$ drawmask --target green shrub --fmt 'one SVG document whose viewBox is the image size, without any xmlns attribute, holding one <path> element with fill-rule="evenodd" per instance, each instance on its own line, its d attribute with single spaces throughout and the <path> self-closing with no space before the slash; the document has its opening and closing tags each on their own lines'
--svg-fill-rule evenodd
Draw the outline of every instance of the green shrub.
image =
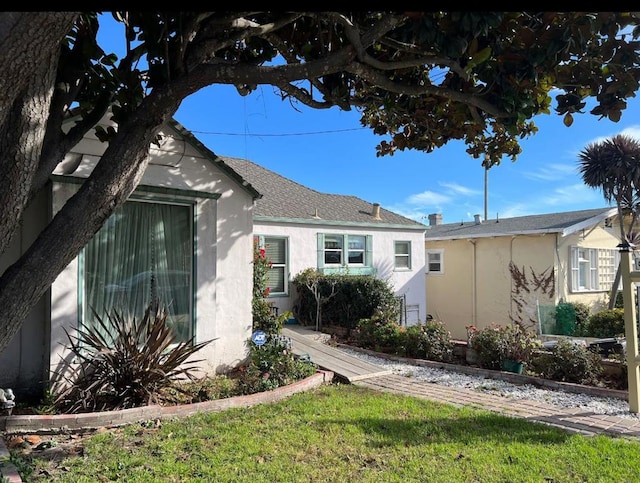
<svg viewBox="0 0 640 483">
<path fill-rule="evenodd" d="M 453 353 L 453 343 L 449 332 L 441 321 L 431 320 L 424 323 L 409 326 L 400 330 L 397 345 L 396 352 L 407 357 L 423 359 L 444 362 L 448 362 L 452 359 Z"/>
<path fill-rule="evenodd" d="M 504 332 L 504 328 L 497 324 L 491 324 L 490 326 L 475 330 L 469 334 L 469 347 L 475 350 L 478 355 L 478 361 L 481 367 L 493 370 L 501 370 L 503 361 L 506 357 L 508 346 L 508 342 Z"/>
<path fill-rule="evenodd" d="M 534 350 L 538 349 L 542 345 L 536 334 L 526 329 L 518 323 L 514 323 L 504 327 L 504 333 L 507 343 L 506 358 L 511 360 L 528 364 L 531 360 L 533 356 Z"/>
<path fill-rule="evenodd" d="M 616 300 L 615 298 L 614 308 L 616 308 L 623 309 L 624 307 L 623 297 L 623 293 L 620 289 L 616 294 Z"/>
<path fill-rule="evenodd" d="M 591 315 L 591 311 L 588 305 L 584 303 L 580 302 L 571 302 L 570 304 L 573 306 L 575 314 L 575 328 L 574 333 L 570 335 L 581 337 L 585 337 L 588 329 L 588 325 L 589 319 Z"/>
<path fill-rule="evenodd" d="M 364 348 L 378 351 L 382 351 L 390 349 L 394 351 L 398 344 L 400 333 L 400 327 L 395 321 L 381 318 L 380 316 L 375 316 L 371 318 L 361 319 L 352 334 L 353 341 L 358 346 Z"/>
<path fill-rule="evenodd" d="M 172 404 L 189 404 L 231 397 L 239 395 L 238 380 L 227 375 L 221 374 L 222 375 L 207 376 L 191 381 L 182 382 L 170 387 L 163 391 L 162 398 L 165 403 Z"/>
<path fill-rule="evenodd" d="M 253 258 L 253 285 L 252 308 L 252 325 L 253 331 L 260 330 L 264 331 L 268 337 L 275 336 L 280 333 L 288 314 L 282 314 L 278 317 L 273 312 L 267 298 L 269 294 L 268 279 L 268 272 L 272 265 L 271 261 L 266 256 L 266 250 L 259 247 L 258 240 L 254 241 Z"/>
<path fill-rule="evenodd" d="M 300 322 L 307 325 L 315 325 L 316 301 L 314 295 L 307 285 L 310 277 L 317 277 L 318 289 L 322 300 L 320 325 L 334 325 L 354 329 L 361 319 L 372 318 L 376 314 L 386 319 L 397 321 L 399 317 L 399 303 L 389 282 L 368 275 L 318 274 L 314 269 L 306 269 L 295 276 L 292 281 L 298 292 L 298 302 L 295 314 Z"/>
<path fill-rule="evenodd" d="M 624 335 L 625 331 L 624 316 L 624 310 L 619 308 L 615 308 L 613 309 L 606 309 L 591 315 L 588 321 L 587 330 L 585 336 L 589 337 L 604 338 L 616 337 L 617 336 Z"/>
<path fill-rule="evenodd" d="M 242 368 L 242 373 L 239 379 L 239 389 L 242 394 L 249 394 L 276 389 L 313 375 L 317 370 L 317 364 L 297 358 L 291 350 L 290 340 L 282 336 L 274 336 L 267 339 L 265 344 L 258 346 L 249 339 L 248 343 L 250 351 L 248 364 Z"/>
<path fill-rule="evenodd" d="M 584 384 L 598 384 L 599 379 L 603 371 L 601 357 L 597 354 L 589 350 L 586 346 L 574 343 L 566 339 L 562 339 L 547 353 L 543 353 L 533 359 L 532 364 L 533 371 L 544 378 L 557 381 Z"/>
<path fill-rule="evenodd" d="M 519 324 L 515 323 L 503 326 L 495 323 L 486 328 L 478 329 L 472 326 L 467 327 L 469 347 L 476 350 L 481 367 L 494 370 L 501 370 L 505 358 L 518 362 L 529 363 L 536 348 L 540 347 L 541 343 L 533 332 L 527 330 Z"/>
</svg>

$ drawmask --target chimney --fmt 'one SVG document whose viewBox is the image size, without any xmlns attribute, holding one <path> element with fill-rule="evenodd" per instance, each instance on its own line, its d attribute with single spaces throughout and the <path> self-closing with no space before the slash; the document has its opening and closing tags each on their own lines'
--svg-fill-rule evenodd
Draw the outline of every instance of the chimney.
<svg viewBox="0 0 640 483">
<path fill-rule="evenodd" d="M 442 214 L 437 213 L 433 213 L 428 215 L 429 223 L 430 226 L 443 224 L 442 223 Z"/>
<path fill-rule="evenodd" d="M 381 219 L 380 214 L 380 204 L 378 203 L 373 203 L 372 208 L 372 215 L 376 220 L 380 220 Z"/>
<path fill-rule="evenodd" d="M 477 225 L 482 223 L 481 216 L 480 214 L 475 214 L 474 217 L 475 224 Z"/>
</svg>

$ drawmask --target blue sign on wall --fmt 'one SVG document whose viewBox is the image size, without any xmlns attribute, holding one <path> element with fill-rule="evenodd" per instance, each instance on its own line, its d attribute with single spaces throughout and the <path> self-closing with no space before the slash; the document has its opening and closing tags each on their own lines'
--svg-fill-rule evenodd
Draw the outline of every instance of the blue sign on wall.
<svg viewBox="0 0 640 483">
<path fill-rule="evenodd" d="M 265 332 L 260 330 L 256 330 L 252 335 L 251 338 L 254 343 L 258 346 L 263 346 L 266 342 L 267 337 Z"/>
</svg>

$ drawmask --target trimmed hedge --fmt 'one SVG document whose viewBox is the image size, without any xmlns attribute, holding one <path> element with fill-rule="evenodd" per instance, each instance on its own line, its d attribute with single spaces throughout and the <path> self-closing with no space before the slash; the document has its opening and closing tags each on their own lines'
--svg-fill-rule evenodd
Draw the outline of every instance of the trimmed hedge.
<svg viewBox="0 0 640 483">
<path fill-rule="evenodd" d="M 305 325 L 315 325 L 316 301 L 313 292 L 305 285 L 312 276 L 317 278 L 318 286 L 322 299 L 321 326 L 331 325 L 351 329 L 355 328 L 359 320 L 370 318 L 376 315 L 383 315 L 385 319 L 394 321 L 399 319 L 399 304 L 390 285 L 387 281 L 367 275 L 328 275 L 320 274 L 311 268 L 296 275 L 293 280 L 299 296 L 295 314 L 299 322 Z M 333 286 L 334 295 L 329 298 Z"/>
</svg>

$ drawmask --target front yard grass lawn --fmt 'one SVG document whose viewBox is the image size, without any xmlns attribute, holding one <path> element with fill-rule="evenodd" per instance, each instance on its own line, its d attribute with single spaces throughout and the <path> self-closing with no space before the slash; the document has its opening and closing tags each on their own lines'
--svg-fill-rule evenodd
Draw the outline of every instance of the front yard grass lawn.
<svg viewBox="0 0 640 483">
<path fill-rule="evenodd" d="M 184 419 L 128 426 L 93 435 L 83 442 L 82 450 L 61 459 L 36 458 L 37 451 L 22 455 L 18 448 L 10 451 L 24 481 L 89 482 L 104 481 L 167 482 L 171 481 L 224 482 L 510 482 L 606 482 L 637 481 L 640 474 L 640 441 L 602 436 L 586 437 L 541 424 L 468 408 L 459 408 L 412 397 L 379 392 L 351 385 L 335 384 L 295 395 L 276 403 L 199 415 Z"/>
</svg>

